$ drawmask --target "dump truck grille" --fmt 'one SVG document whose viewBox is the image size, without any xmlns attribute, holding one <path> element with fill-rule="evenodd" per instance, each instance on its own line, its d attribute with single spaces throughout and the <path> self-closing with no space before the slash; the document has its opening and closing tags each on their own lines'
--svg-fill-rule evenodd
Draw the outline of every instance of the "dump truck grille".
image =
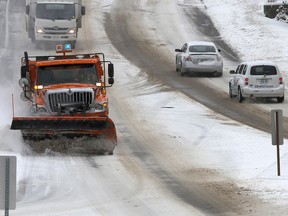
<svg viewBox="0 0 288 216">
<path fill-rule="evenodd" d="M 59 27 L 55 26 L 57 27 L 45 27 L 44 30 L 53 31 L 68 31 L 68 28 L 63 28 Z"/>
<path fill-rule="evenodd" d="M 47 90 L 47 94 L 45 98 L 46 100 L 46 105 L 50 106 L 46 108 L 52 112 L 52 113 L 57 112 L 58 108 L 56 108 L 63 105 L 67 106 L 71 105 L 72 106 L 75 104 L 81 104 L 90 105 L 93 101 L 94 97 L 94 93 L 92 89 L 78 91 L 80 90 L 76 89 L 68 89 L 70 90 L 65 89 L 67 90 L 56 91 L 58 90 L 48 91 Z"/>
</svg>

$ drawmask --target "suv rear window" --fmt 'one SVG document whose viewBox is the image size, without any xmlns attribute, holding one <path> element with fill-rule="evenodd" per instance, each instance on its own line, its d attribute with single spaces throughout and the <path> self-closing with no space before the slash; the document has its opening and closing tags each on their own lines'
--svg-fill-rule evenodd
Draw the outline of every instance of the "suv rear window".
<svg viewBox="0 0 288 216">
<path fill-rule="evenodd" d="M 275 66 L 266 65 L 263 65 L 259 66 L 255 66 L 251 67 L 251 70 L 250 75 L 277 75 L 277 71 L 275 67 Z"/>
</svg>

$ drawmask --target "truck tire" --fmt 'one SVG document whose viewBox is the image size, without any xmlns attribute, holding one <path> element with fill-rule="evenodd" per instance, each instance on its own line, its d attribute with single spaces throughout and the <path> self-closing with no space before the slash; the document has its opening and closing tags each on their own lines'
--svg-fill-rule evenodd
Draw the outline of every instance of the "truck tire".
<svg viewBox="0 0 288 216">
<path fill-rule="evenodd" d="M 35 36 L 34 29 L 29 29 L 28 32 L 28 36 L 34 44 L 35 41 Z"/>
<path fill-rule="evenodd" d="M 282 103 L 284 100 L 284 96 L 282 97 L 277 97 L 277 101 L 278 103 Z"/>
<path fill-rule="evenodd" d="M 76 43 L 76 41 L 72 41 L 71 44 L 71 48 L 74 49 L 75 49 Z"/>
</svg>

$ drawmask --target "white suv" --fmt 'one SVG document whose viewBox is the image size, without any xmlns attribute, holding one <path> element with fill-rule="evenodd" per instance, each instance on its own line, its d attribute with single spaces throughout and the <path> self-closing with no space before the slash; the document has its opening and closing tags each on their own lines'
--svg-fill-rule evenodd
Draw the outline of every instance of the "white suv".
<svg viewBox="0 0 288 216">
<path fill-rule="evenodd" d="M 241 103 L 245 97 L 257 97 L 276 98 L 278 103 L 284 102 L 284 97 L 285 87 L 284 82 L 278 67 L 275 63 L 268 61 L 251 61 L 249 62 L 243 62 L 237 67 L 236 71 L 232 70 L 229 73 L 234 75 L 229 81 L 229 94 L 230 98 L 237 96 L 238 102 Z"/>
</svg>

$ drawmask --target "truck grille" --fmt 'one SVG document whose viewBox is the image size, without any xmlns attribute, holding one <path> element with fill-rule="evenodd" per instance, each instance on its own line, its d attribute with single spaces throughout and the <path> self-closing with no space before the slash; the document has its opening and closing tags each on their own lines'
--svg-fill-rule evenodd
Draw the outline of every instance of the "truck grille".
<svg viewBox="0 0 288 216">
<path fill-rule="evenodd" d="M 67 90 L 55 90 L 47 91 L 47 93 L 45 97 L 46 103 L 49 107 L 47 107 L 50 111 L 53 113 L 57 112 L 57 107 L 60 105 L 65 105 L 65 106 L 69 105 L 73 106 L 75 104 L 83 104 L 90 105 L 93 101 L 94 97 L 94 93 L 92 89 L 87 89 L 79 91 L 79 89 L 71 89 Z"/>
<path fill-rule="evenodd" d="M 44 30 L 51 31 L 68 31 L 68 28 L 54 27 L 44 27 Z"/>
<path fill-rule="evenodd" d="M 51 27 L 46 27 L 44 28 L 45 34 L 54 35 L 63 34 L 67 34 L 67 33 L 69 29 L 69 28 L 52 27 Z"/>
</svg>

